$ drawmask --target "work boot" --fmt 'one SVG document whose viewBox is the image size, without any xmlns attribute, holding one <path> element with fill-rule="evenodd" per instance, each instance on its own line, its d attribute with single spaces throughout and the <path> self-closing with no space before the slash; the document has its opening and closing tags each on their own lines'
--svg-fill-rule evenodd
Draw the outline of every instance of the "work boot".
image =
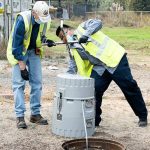
<svg viewBox="0 0 150 150">
<path fill-rule="evenodd" d="M 95 117 L 95 127 L 99 127 L 100 121 L 101 123 L 101 118 L 99 117 Z"/>
<path fill-rule="evenodd" d="M 30 120 L 30 122 L 35 123 L 41 125 L 48 125 L 48 121 L 45 119 L 39 114 L 35 115 L 31 115 Z"/>
<path fill-rule="evenodd" d="M 20 128 L 25 129 L 27 128 L 27 126 L 25 122 L 24 117 L 17 117 L 17 128 L 20 129 Z"/>
<path fill-rule="evenodd" d="M 146 127 L 148 123 L 147 119 L 139 119 L 138 125 L 140 126 L 138 127 Z"/>
<path fill-rule="evenodd" d="M 95 121 L 95 127 L 99 127 L 99 123 L 96 123 Z"/>
</svg>

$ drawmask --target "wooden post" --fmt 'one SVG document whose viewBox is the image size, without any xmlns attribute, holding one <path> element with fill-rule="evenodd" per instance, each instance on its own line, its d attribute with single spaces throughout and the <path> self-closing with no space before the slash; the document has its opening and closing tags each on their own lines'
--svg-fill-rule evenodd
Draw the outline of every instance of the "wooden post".
<svg viewBox="0 0 150 150">
<path fill-rule="evenodd" d="M 143 14 L 141 10 L 140 15 L 140 27 L 142 25 L 143 21 Z"/>
</svg>

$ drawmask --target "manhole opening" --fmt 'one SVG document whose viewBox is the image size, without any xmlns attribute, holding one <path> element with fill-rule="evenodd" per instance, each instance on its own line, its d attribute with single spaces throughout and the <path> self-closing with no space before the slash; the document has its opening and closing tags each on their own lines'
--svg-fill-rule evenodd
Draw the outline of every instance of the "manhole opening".
<svg viewBox="0 0 150 150">
<path fill-rule="evenodd" d="M 103 139 L 99 139 L 89 138 L 88 141 L 88 150 L 126 150 L 125 147 L 125 146 L 118 142 L 110 140 Z M 75 140 L 71 140 L 66 142 L 62 144 L 63 149 L 66 150 L 87 150 L 86 143 L 86 139 L 77 139 Z"/>
</svg>

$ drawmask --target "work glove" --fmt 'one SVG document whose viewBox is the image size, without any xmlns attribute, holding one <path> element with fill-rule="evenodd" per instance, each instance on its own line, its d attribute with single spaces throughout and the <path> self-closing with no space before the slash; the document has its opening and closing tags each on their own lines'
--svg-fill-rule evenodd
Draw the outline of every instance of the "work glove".
<svg viewBox="0 0 150 150">
<path fill-rule="evenodd" d="M 47 46 L 49 47 L 56 46 L 55 42 L 51 40 L 47 39 L 49 40 L 46 40 Z"/>
<path fill-rule="evenodd" d="M 79 44 L 84 43 L 86 43 L 88 41 L 88 37 L 83 35 L 82 35 L 79 40 Z"/>
<path fill-rule="evenodd" d="M 21 76 L 24 80 L 28 81 L 29 79 L 29 74 L 26 68 L 23 70 L 21 70 Z"/>
</svg>

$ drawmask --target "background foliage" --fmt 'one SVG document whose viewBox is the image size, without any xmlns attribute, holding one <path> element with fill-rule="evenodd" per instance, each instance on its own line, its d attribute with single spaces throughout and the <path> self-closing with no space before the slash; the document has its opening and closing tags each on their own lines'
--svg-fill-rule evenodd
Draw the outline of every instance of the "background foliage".
<svg viewBox="0 0 150 150">
<path fill-rule="evenodd" d="M 122 7 L 123 5 L 124 10 L 129 10 L 144 11 L 150 11 L 150 0 L 75 0 L 71 1 L 67 0 L 52 0 L 54 1 L 58 3 L 58 4 L 62 3 L 66 1 L 68 3 L 72 2 L 73 3 L 91 4 L 93 4 L 91 5 L 97 4 L 96 7 L 97 5 L 99 9 L 102 10 L 109 10 L 109 9 L 112 4 L 113 3 L 117 3 L 121 5 Z"/>
</svg>

